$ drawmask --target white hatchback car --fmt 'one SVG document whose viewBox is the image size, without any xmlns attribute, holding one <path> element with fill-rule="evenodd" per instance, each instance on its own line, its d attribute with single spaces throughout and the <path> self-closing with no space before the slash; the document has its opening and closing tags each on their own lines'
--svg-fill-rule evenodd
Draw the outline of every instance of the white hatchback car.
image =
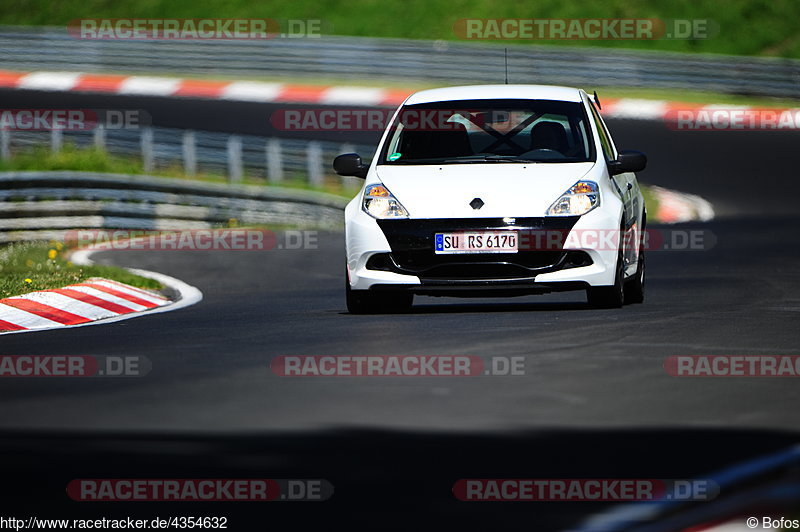
<svg viewBox="0 0 800 532">
<path fill-rule="evenodd" d="M 393 312 L 410 309 L 415 294 L 434 296 L 510 296 L 568 290 L 586 290 L 590 305 L 609 308 L 644 301 L 644 265 L 643 232 L 646 221 L 645 205 L 634 172 L 644 169 L 647 157 L 640 152 L 618 151 L 597 109 L 598 102 L 578 88 L 528 85 L 485 85 L 434 89 L 414 93 L 398 108 L 385 132 L 370 165 L 364 165 L 357 154 L 342 154 L 332 163 L 337 174 L 365 178 L 364 186 L 346 208 L 346 300 L 350 313 Z"/>
</svg>

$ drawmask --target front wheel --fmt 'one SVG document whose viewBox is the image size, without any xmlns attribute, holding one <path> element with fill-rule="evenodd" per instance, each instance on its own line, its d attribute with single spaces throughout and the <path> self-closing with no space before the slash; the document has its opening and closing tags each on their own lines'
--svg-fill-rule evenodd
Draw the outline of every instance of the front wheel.
<svg viewBox="0 0 800 532">
<path fill-rule="evenodd" d="M 608 286 L 591 287 L 587 288 L 587 299 L 590 306 L 596 308 L 621 308 L 625 301 L 624 272 L 624 261 L 622 249 L 620 249 L 616 264 L 616 272 L 614 285 Z"/>
<path fill-rule="evenodd" d="M 639 254 L 637 264 L 637 270 L 633 278 L 627 281 L 624 288 L 625 294 L 624 304 L 636 304 L 644 302 L 645 294 L 645 248 L 646 244 L 645 237 L 646 225 L 647 221 L 646 212 L 642 212 L 642 220 L 639 245 Z"/>
<path fill-rule="evenodd" d="M 402 292 L 377 292 L 366 290 L 353 290 L 350 286 L 349 280 L 346 273 L 345 280 L 346 290 L 346 303 L 348 311 L 353 314 L 364 314 L 397 313 L 408 312 L 411 308 L 413 304 L 413 294 Z"/>
<path fill-rule="evenodd" d="M 642 250 L 639 256 L 637 271 L 633 278 L 625 283 L 624 290 L 624 300 L 625 304 L 636 304 L 644 302 L 645 292 L 644 280 L 645 274 L 645 263 L 644 252 Z"/>
</svg>

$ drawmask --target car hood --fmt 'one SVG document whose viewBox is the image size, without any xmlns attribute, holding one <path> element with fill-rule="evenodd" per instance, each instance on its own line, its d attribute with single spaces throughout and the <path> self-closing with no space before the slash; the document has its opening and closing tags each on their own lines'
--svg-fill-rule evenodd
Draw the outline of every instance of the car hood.
<svg viewBox="0 0 800 532">
<path fill-rule="evenodd" d="M 411 218 L 479 218 L 502 217 L 541 217 L 557 198 L 591 170 L 595 163 L 547 163 L 515 164 L 508 163 L 395 166 L 382 165 L 377 167 L 377 175 L 380 180 L 407 209 Z M 484 204 L 480 209 L 473 209 L 469 203 L 476 198 L 480 198 Z"/>
</svg>

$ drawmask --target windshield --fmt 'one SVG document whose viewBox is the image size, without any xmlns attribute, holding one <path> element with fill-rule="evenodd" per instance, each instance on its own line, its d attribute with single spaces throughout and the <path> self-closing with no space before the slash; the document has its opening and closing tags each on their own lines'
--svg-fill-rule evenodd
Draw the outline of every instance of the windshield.
<svg viewBox="0 0 800 532">
<path fill-rule="evenodd" d="M 379 164 L 451 164 L 503 162 L 530 162 L 545 163 L 588 162 L 594 160 L 593 144 L 590 140 L 588 120 L 582 103 L 545 100 L 466 100 L 441 102 L 404 106 L 393 122 L 389 135 L 381 153 Z"/>
</svg>

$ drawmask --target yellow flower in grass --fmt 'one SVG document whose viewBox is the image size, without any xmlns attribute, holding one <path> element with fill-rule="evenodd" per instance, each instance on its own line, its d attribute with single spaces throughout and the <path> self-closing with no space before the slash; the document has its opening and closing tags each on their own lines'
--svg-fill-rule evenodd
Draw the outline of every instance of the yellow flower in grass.
<svg viewBox="0 0 800 532">
<path fill-rule="evenodd" d="M 50 260 L 54 260 L 55 259 L 57 255 L 57 251 L 54 249 L 50 249 L 48 252 L 48 257 Z"/>
<path fill-rule="evenodd" d="M 27 278 L 23 280 L 25 281 L 23 282 L 28 283 L 32 283 L 32 279 L 28 278 Z"/>
</svg>

